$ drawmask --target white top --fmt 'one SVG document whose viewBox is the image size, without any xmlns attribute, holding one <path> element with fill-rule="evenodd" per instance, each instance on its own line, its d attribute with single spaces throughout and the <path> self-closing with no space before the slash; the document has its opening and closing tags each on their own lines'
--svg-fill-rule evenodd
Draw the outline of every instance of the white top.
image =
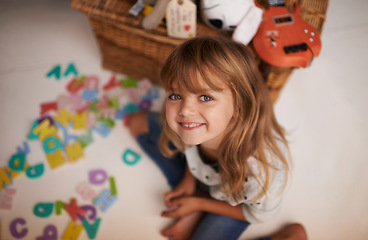
<svg viewBox="0 0 368 240">
<path fill-rule="evenodd" d="M 243 214 L 246 220 L 251 223 L 263 222 L 268 220 L 273 217 L 278 213 L 281 206 L 282 196 L 282 191 L 284 187 L 285 175 L 285 169 L 283 168 L 281 163 L 276 167 L 281 170 L 276 171 L 270 168 L 271 174 L 273 174 L 275 178 L 267 194 L 260 199 L 256 203 L 249 201 L 261 191 L 261 187 L 254 176 L 253 177 L 249 171 L 247 179 L 244 183 L 244 187 L 246 192 L 243 198 L 238 200 L 238 203 L 233 199 L 231 195 L 224 194 L 221 190 L 220 179 L 219 173 L 216 172 L 214 168 L 209 165 L 204 163 L 200 156 L 198 146 L 188 146 L 185 151 L 186 159 L 190 170 L 194 177 L 203 183 L 209 186 L 210 195 L 215 199 L 223 201 L 227 201 L 230 205 L 234 206 L 238 204 L 242 205 Z M 252 157 L 248 158 L 249 166 L 255 175 L 261 173 L 256 159 Z M 265 173 L 261 170 L 263 177 Z"/>
</svg>

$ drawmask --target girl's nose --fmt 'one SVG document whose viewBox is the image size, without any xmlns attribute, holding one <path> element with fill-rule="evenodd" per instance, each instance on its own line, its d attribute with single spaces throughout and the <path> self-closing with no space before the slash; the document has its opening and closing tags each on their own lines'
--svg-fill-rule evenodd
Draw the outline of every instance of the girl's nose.
<svg viewBox="0 0 368 240">
<path fill-rule="evenodd" d="M 189 101 L 185 101 L 186 100 L 182 101 L 182 102 L 179 114 L 183 116 L 191 116 L 195 114 L 196 112 L 196 108 L 194 103 Z"/>
</svg>

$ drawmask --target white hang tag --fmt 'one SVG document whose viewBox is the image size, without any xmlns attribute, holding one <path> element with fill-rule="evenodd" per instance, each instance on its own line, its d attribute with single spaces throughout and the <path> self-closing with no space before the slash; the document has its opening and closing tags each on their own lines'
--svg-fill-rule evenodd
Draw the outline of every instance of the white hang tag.
<svg viewBox="0 0 368 240">
<path fill-rule="evenodd" d="M 185 39 L 197 36 L 196 35 L 196 11 L 197 9 L 195 4 L 190 0 L 170 0 L 170 1 L 167 7 L 166 14 L 166 27 L 167 25 L 168 36 L 175 38 Z"/>
</svg>

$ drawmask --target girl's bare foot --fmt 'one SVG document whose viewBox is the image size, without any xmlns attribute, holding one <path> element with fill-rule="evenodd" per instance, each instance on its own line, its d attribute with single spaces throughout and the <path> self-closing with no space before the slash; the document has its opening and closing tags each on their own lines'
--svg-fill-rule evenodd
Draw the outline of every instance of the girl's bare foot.
<svg viewBox="0 0 368 240">
<path fill-rule="evenodd" d="M 287 227 L 278 233 L 276 235 L 272 236 L 272 240 L 307 240 L 307 236 L 306 231 L 302 225 L 297 223 L 289 225 Z"/>
<path fill-rule="evenodd" d="M 126 125 L 129 129 L 132 136 L 135 137 L 140 134 L 142 133 L 146 133 L 149 131 L 148 127 L 147 116 L 147 112 L 140 112 L 138 113 L 134 113 L 127 116 L 126 115 L 127 122 L 125 123 Z"/>
<path fill-rule="evenodd" d="M 190 239 L 190 238 L 194 232 L 202 216 L 202 212 L 196 212 L 187 216 L 177 219 L 177 221 L 173 224 L 167 228 L 162 231 L 161 232 L 162 235 L 170 240 L 183 240 Z"/>
</svg>

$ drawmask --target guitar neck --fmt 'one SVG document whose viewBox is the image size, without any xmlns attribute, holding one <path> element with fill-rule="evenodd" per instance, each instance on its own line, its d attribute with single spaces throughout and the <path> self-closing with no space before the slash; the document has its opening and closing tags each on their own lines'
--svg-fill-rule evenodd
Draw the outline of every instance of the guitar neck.
<svg viewBox="0 0 368 240">
<path fill-rule="evenodd" d="M 285 4 L 283 0 L 268 0 L 269 5 L 272 6 L 285 6 Z"/>
</svg>

